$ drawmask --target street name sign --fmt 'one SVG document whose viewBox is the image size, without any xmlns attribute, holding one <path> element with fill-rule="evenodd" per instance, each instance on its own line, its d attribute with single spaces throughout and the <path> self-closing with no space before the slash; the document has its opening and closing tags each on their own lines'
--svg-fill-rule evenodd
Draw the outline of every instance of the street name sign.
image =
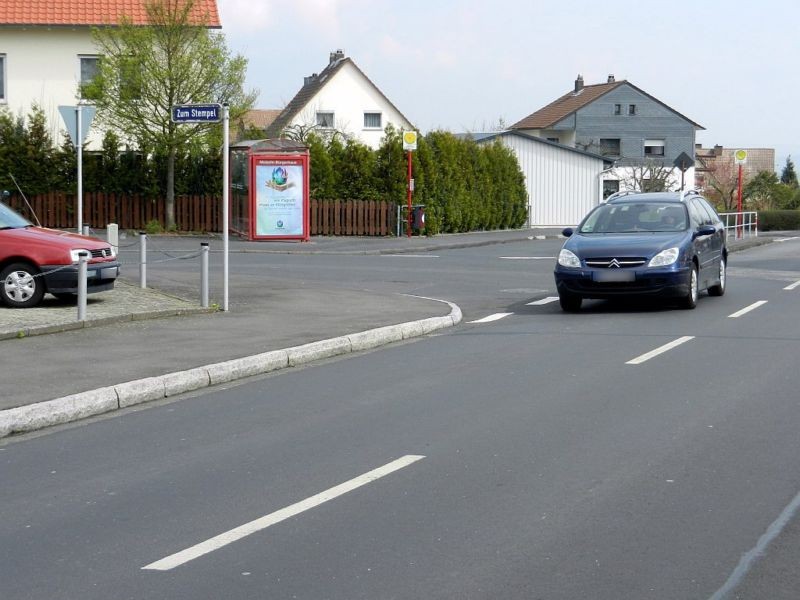
<svg viewBox="0 0 800 600">
<path fill-rule="evenodd" d="M 171 117 L 172 122 L 177 123 L 216 123 L 222 121 L 222 105 L 215 103 L 209 104 L 192 104 L 176 105 L 172 106 Z"/>
</svg>

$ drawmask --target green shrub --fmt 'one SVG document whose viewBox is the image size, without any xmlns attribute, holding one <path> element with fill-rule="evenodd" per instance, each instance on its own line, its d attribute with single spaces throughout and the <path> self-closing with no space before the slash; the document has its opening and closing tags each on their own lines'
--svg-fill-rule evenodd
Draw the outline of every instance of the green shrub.
<svg viewBox="0 0 800 600">
<path fill-rule="evenodd" d="M 160 221 L 156 219 L 152 219 L 146 223 L 145 228 L 145 232 L 150 235 L 164 233 L 164 228 Z"/>
<path fill-rule="evenodd" d="M 767 210 L 758 212 L 758 222 L 759 230 L 764 231 L 787 231 L 800 230 L 800 210 Z"/>
</svg>

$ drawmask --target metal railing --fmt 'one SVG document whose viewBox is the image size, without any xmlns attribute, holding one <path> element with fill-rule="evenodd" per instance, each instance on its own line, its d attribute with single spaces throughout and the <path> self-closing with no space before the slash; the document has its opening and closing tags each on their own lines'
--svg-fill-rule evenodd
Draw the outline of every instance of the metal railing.
<svg viewBox="0 0 800 600">
<path fill-rule="evenodd" d="M 754 211 L 740 212 L 718 213 L 723 222 L 727 233 L 729 237 L 733 236 L 737 239 L 740 239 L 758 236 L 758 213 Z"/>
</svg>

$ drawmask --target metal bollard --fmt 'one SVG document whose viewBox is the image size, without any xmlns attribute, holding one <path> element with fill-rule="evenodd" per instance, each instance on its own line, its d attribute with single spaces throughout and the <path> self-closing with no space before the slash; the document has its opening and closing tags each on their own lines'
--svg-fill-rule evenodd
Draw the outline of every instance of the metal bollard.
<svg viewBox="0 0 800 600">
<path fill-rule="evenodd" d="M 114 223 L 108 223 L 107 226 L 107 240 L 109 244 L 113 247 L 115 251 L 119 252 L 119 233 L 118 224 Z"/>
<path fill-rule="evenodd" d="M 202 308 L 208 308 L 209 304 L 209 279 L 208 275 L 209 269 L 209 243 L 203 242 L 201 245 L 201 304 Z"/>
<path fill-rule="evenodd" d="M 90 234 L 90 224 L 88 223 L 83 223 L 82 226 L 82 235 L 87 236 L 91 235 Z"/>
<path fill-rule="evenodd" d="M 140 282 L 140 288 L 145 289 L 147 286 L 146 281 L 147 243 L 147 234 L 144 232 L 139 232 L 140 246 L 140 262 L 139 266 Z"/>
<path fill-rule="evenodd" d="M 77 313 L 77 321 L 86 321 L 87 303 L 87 288 L 88 266 L 88 262 L 90 255 L 88 252 L 84 251 L 79 253 L 78 272 L 78 290 Z"/>
</svg>

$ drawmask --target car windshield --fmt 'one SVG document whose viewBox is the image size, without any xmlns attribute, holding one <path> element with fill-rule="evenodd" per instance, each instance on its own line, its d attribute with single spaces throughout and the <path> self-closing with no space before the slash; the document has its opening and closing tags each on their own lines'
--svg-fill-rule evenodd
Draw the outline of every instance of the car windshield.
<svg viewBox="0 0 800 600">
<path fill-rule="evenodd" d="M 579 228 L 579 232 L 588 234 L 650 232 L 670 232 L 687 230 L 688 222 L 686 209 L 682 203 L 632 202 L 626 203 L 605 204 L 596 208 L 585 220 Z"/>
<path fill-rule="evenodd" d="M 1 202 L 0 203 L 0 229 L 24 228 L 32 225 L 32 224 L 9 207 Z"/>
</svg>

